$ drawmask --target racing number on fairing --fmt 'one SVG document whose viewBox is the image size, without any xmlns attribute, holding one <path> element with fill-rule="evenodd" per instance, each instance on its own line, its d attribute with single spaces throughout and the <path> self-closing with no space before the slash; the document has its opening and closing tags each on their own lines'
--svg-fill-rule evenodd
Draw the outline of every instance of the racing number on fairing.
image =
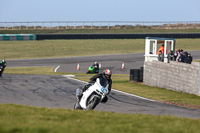
<svg viewBox="0 0 200 133">
<path fill-rule="evenodd" d="M 101 90 L 104 94 L 105 89 L 103 86 L 101 89 Z"/>
<path fill-rule="evenodd" d="M 103 93 L 108 92 L 108 90 L 106 88 L 102 87 L 101 90 Z"/>
</svg>

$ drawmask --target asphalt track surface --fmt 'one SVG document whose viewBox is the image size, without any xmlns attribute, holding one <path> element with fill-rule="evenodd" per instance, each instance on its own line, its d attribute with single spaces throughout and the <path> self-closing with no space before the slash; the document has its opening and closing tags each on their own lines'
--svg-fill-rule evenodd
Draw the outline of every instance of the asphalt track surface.
<svg viewBox="0 0 200 133">
<path fill-rule="evenodd" d="M 76 101 L 75 95 L 75 91 L 77 87 L 82 87 L 85 83 L 74 80 L 73 79 L 60 76 L 50 75 L 33 75 L 7 74 L 3 74 L 3 77 L 0 78 L 0 103 L 10 103 L 43 107 L 58 108 L 67 108 L 72 109 Z M 61 66 L 57 71 L 64 72 L 86 72 L 88 65 L 93 63 L 95 61 L 101 61 L 102 65 L 102 68 L 109 68 L 115 73 L 129 73 L 129 69 L 142 67 L 144 59 L 143 54 L 126 54 L 122 55 L 95 56 L 81 57 L 70 57 L 66 58 L 46 59 L 17 60 L 7 60 L 8 67 L 33 66 Z M 109 101 L 105 104 L 100 104 L 94 109 L 101 111 L 108 111 L 122 113 L 137 113 L 157 115 L 170 115 L 178 117 L 183 117 L 199 119 L 200 117 L 200 109 L 189 109 L 167 104 L 162 103 L 126 94 L 113 90 L 109 96 Z M 193 55 L 194 59 L 200 59 L 199 52 L 194 51 Z M 125 69 L 121 71 L 121 62 L 125 61 Z M 79 62 L 82 69 L 78 71 L 76 69 L 77 62 Z M 76 68 L 71 68 L 73 66 Z M 120 64 L 120 66 L 117 65 Z"/>
<path fill-rule="evenodd" d="M 143 66 L 144 59 L 144 55 L 143 53 L 139 53 L 137 54 L 129 54 L 111 55 L 93 56 L 73 57 L 60 58 L 48 59 L 41 59 L 21 60 L 8 60 L 9 67 L 31 66 L 50 66 L 55 67 L 60 66 L 57 70 L 57 72 L 77 72 L 86 73 L 90 65 L 94 64 L 95 60 L 96 61 L 100 62 L 102 67 L 101 71 L 107 68 L 111 69 L 113 73 L 118 74 L 128 74 L 130 69 L 134 69 L 139 68 Z M 122 61 L 123 63 L 124 61 L 125 69 L 121 70 L 122 65 Z M 77 71 L 77 65 L 79 62 L 80 69 L 81 70 Z"/>
<path fill-rule="evenodd" d="M 73 57 L 55 58 L 37 59 L 17 60 L 7 60 L 8 67 L 20 67 L 39 66 L 45 66 L 56 67 L 60 66 L 57 70 L 57 72 L 77 72 L 86 73 L 90 65 L 94 64 L 95 60 L 96 61 L 100 62 L 102 67 L 101 71 L 107 68 L 111 69 L 113 74 L 128 74 L 130 73 L 130 69 L 140 69 L 140 67 L 143 67 L 144 61 L 144 53 L 134 53 L 132 54 L 127 54 L 109 55 L 91 56 Z M 193 57 L 193 59 L 200 59 L 200 51 L 190 51 Z M 80 69 L 81 70 L 77 71 L 77 65 L 79 62 Z M 122 62 L 124 62 L 125 69 L 121 69 L 122 67 Z"/>
</svg>

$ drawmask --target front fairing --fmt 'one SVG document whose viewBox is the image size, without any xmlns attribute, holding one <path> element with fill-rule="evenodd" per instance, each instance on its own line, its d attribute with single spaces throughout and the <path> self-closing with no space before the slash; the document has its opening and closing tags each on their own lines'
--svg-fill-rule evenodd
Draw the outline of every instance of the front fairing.
<svg viewBox="0 0 200 133">
<path fill-rule="evenodd" d="M 94 69 L 94 67 L 90 66 L 88 69 L 88 70 L 93 71 Z"/>
<path fill-rule="evenodd" d="M 104 94 L 105 95 L 109 93 L 108 86 L 108 81 L 104 78 L 97 78 L 96 83 L 98 87 L 96 87 L 96 91 L 99 91 L 102 96 Z"/>
</svg>

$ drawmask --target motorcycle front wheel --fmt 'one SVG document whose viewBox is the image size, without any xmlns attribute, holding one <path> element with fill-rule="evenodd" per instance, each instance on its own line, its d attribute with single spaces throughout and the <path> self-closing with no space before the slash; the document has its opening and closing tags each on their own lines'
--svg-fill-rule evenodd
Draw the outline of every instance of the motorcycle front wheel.
<svg viewBox="0 0 200 133">
<path fill-rule="evenodd" d="M 94 97 L 90 102 L 89 100 L 88 106 L 87 104 L 86 110 L 91 110 L 95 108 L 99 102 L 100 100 L 98 97 Z"/>
</svg>

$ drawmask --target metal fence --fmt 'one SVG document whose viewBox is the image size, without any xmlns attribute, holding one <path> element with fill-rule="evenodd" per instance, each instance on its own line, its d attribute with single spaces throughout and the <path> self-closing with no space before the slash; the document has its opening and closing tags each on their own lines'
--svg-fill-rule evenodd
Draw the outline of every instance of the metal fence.
<svg viewBox="0 0 200 133">
<path fill-rule="evenodd" d="M 177 21 L 161 22 L 133 21 L 38 21 L 36 22 L 0 22 L 0 30 L 33 30 L 42 29 L 40 30 L 49 29 L 55 30 L 55 29 L 59 30 L 63 29 L 139 29 L 143 28 L 150 29 L 200 29 L 200 21 Z"/>
</svg>

